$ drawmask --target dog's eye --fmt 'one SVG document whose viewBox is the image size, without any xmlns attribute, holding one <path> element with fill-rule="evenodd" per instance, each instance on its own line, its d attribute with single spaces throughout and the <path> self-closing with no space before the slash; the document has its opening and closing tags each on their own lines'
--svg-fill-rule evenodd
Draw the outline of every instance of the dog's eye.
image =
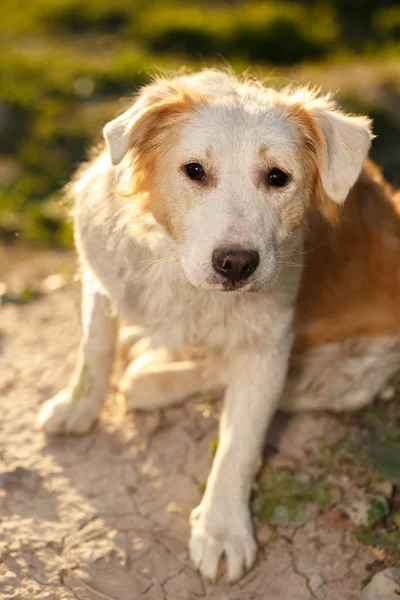
<svg viewBox="0 0 400 600">
<path fill-rule="evenodd" d="M 277 187 L 282 187 L 286 185 L 289 179 L 289 176 L 278 168 L 273 168 L 268 174 L 267 179 L 267 183 L 270 185 Z"/>
<path fill-rule="evenodd" d="M 193 179 L 194 180 L 203 180 L 205 176 L 204 170 L 202 166 L 198 163 L 189 163 L 184 166 L 185 171 L 189 178 Z"/>
</svg>

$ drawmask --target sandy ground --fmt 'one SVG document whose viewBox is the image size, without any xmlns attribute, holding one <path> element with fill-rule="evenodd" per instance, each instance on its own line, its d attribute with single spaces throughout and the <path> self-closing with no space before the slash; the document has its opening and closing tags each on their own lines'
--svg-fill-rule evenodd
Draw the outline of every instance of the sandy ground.
<svg viewBox="0 0 400 600">
<path fill-rule="evenodd" d="M 299 527 L 281 527 L 273 537 L 267 527 L 260 532 L 261 549 L 255 568 L 236 586 L 212 585 L 203 581 L 189 564 L 187 549 L 189 512 L 200 500 L 199 483 L 205 480 L 210 468 L 210 443 L 217 435 L 218 407 L 207 411 L 201 409 L 201 398 L 192 399 L 180 407 L 152 415 L 134 414 L 125 415 L 123 408 L 110 399 L 95 430 L 85 437 L 47 438 L 35 428 L 35 417 L 41 404 L 65 384 L 72 369 L 79 336 L 79 284 L 72 283 L 25 306 L 10 304 L 0 308 L 0 396 L 1 400 L 0 443 L 0 599 L 86 600 L 90 599 L 137 600 L 190 600 L 200 598 L 212 600 L 355 600 L 361 597 L 361 581 L 365 576 L 365 565 L 372 560 L 369 550 L 356 541 L 346 521 L 334 510 L 318 515 Z M 327 435 L 338 421 L 331 416 L 303 414 L 289 419 L 280 417 L 275 421 L 269 443 L 277 451 L 273 460 L 301 467 L 305 447 L 310 439 Z M 58 257 L 39 272 L 40 277 L 53 269 Z M 21 278 L 33 274 L 29 266 L 17 272 Z"/>
</svg>

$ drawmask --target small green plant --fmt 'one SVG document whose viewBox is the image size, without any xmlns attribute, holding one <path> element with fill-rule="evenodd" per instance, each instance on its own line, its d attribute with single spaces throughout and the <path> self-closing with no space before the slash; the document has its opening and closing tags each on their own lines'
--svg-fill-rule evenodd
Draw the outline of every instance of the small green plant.
<svg viewBox="0 0 400 600">
<path fill-rule="evenodd" d="M 215 439 L 211 440 L 209 445 L 210 447 L 210 449 L 211 457 L 214 458 L 218 449 L 219 441 L 218 439 Z"/>
<path fill-rule="evenodd" d="M 338 494 L 334 487 L 324 479 L 315 480 L 306 470 L 294 472 L 284 469 L 274 469 L 266 466 L 257 484 L 252 505 L 253 514 L 259 522 L 266 522 L 272 525 L 286 525 L 291 524 L 300 525 L 321 510 L 326 510 L 338 500 Z"/>
</svg>

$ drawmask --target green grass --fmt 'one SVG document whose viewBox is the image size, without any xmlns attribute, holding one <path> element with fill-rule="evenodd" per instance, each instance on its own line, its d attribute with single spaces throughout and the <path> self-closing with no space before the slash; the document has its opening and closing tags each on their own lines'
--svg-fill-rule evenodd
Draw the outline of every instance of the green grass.
<svg viewBox="0 0 400 600">
<path fill-rule="evenodd" d="M 287 469 L 273 469 L 266 466 L 257 484 L 252 506 L 252 511 L 256 523 L 261 524 L 265 522 L 273 526 L 302 525 L 313 515 L 317 512 L 326 510 L 339 500 L 337 490 L 325 479 L 314 479 L 307 470 L 293 472 Z"/>
</svg>

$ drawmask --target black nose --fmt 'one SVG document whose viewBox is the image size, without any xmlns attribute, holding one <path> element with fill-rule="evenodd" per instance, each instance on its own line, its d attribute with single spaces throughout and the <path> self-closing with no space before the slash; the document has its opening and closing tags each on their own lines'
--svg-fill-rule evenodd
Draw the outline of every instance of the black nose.
<svg viewBox="0 0 400 600">
<path fill-rule="evenodd" d="M 259 253 L 254 250 L 220 249 L 215 249 L 212 255 L 212 263 L 215 271 L 229 280 L 234 283 L 247 279 L 256 270 L 259 263 Z"/>
</svg>

